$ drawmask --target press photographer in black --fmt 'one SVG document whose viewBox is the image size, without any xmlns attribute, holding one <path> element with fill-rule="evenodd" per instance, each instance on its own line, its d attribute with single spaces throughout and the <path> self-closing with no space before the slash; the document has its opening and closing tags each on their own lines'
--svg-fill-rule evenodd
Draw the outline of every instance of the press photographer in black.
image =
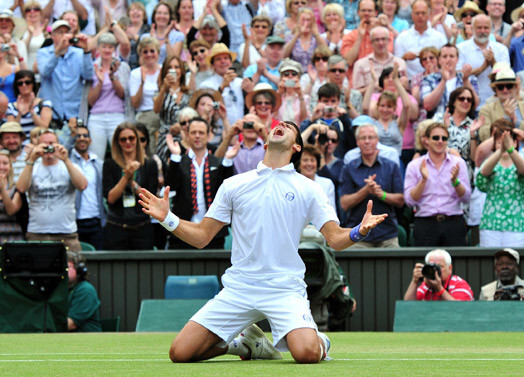
<svg viewBox="0 0 524 377">
<path fill-rule="evenodd" d="M 518 275 L 519 271 L 520 255 L 516 250 L 510 248 L 506 248 L 496 252 L 494 256 L 494 267 L 497 280 L 483 286 L 478 300 L 493 301 L 502 301 L 507 300 L 524 301 L 524 282 Z"/>
<path fill-rule="evenodd" d="M 452 274 L 452 260 L 450 255 L 446 250 L 440 249 L 435 249 L 426 254 L 425 259 L 425 264 L 417 263 L 414 268 L 412 280 L 405 293 L 404 300 L 442 301 L 473 301 L 473 293 L 468 283 L 458 276 Z"/>
</svg>

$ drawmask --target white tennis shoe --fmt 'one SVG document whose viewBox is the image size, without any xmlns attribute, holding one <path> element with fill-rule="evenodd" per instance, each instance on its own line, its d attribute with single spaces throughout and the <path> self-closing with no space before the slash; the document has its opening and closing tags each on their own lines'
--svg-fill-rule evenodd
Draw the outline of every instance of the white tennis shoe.
<svg viewBox="0 0 524 377">
<path fill-rule="evenodd" d="M 243 331 L 241 333 L 239 337 L 240 342 L 246 346 L 251 352 L 250 358 L 243 358 L 244 360 L 255 359 L 260 359 L 271 360 L 282 359 L 282 354 L 276 349 L 273 346 L 269 340 L 262 331 L 256 324 L 252 324 Z"/>
<path fill-rule="evenodd" d="M 330 357 L 329 356 L 330 345 L 330 341 L 326 334 L 322 333 L 323 332 L 318 332 L 317 334 L 322 341 L 324 346 L 324 353 L 322 356 L 321 360 L 325 360 L 328 361 L 333 359 Z"/>
</svg>

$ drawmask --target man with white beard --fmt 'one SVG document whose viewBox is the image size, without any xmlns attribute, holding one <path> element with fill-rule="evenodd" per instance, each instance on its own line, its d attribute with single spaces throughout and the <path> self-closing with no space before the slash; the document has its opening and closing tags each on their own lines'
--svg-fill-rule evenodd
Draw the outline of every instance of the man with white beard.
<svg viewBox="0 0 524 377">
<path fill-rule="evenodd" d="M 491 28 L 491 20 L 488 15 L 479 14 L 473 18 L 472 24 L 473 28 L 473 37 L 457 45 L 459 52 L 459 61 L 457 65 L 457 70 L 462 70 L 463 64 L 469 64 L 473 69 L 472 74 L 476 75 L 478 83 L 480 103 L 478 107 L 479 109 L 489 97 L 494 94 L 490 86 L 490 81 L 489 76 L 492 71 L 493 65 L 497 62 L 505 62 L 510 64 L 508 48 L 500 43 L 489 39 Z"/>
</svg>

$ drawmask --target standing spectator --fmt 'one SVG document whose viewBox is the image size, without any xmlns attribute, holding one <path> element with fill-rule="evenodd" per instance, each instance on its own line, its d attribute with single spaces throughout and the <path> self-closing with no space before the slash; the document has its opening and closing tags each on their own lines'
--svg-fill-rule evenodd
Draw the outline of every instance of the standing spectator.
<svg viewBox="0 0 524 377">
<path fill-rule="evenodd" d="M 149 33 L 144 33 L 141 37 L 141 39 L 149 37 L 155 38 L 159 42 L 160 46 L 158 60 L 158 64 L 162 65 L 167 56 L 180 56 L 183 47 L 184 39 L 184 34 L 174 29 L 174 22 L 173 10 L 167 3 L 160 1 L 155 7 L 152 16 L 152 25 Z"/>
<path fill-rule="evenodd" d="M 444 0 L 430 0 L 430 12 L 429 19 L 432 28 L 439 32 L 449 41 L 452 36 L 453 32 L 452 31 L 453 26 L 457 24 L 453 16 L 454 15 L 449 14 Z"/>
<path fill-rule="evenodd" d="M 239 48 L 241 44 L 246 39 L 243 35 L 243 28 L 250 24 L 254 14 L 254 10 L 249 2 L 244 2 L 240 0 L 226 0 L 222 5 L 222 11 L 228 27 L 230 36 L 230 42 L 229 47 L 232 52 L 239 53 Z"/>
<path fill-rule="evenodd" d="M 317 93 L 319 88 L 327 82 L 328 64 L 329 57 L 333 55 L 329 48 L 324 46 L 315 49 L 312 60 L 312 65 L 308 65 L 307 73 L 303 74 L 300 80 L 304 93 L 310 95 Z"/>
<path fill-rule="evenodd" d="M 411 93 L 418 103 L 422 104 L 421 96 L 420 96 L 422 81 L 424 77 L 428 75 L 439 71 L 438 62 L 439 49 L 432 47 L 425 47 L 420 50 L 419 56 L 420 62 L 423 68 L 423 72 L 417 74 L 411 78 L 410 83 Z M 421 105 L 420 111 L 425 113 L 425 111 Z M 422 114 L 421 120 L 425 118 L 425 114 Z"/>
<path fill-rule="evenodd" d="M 505 248 L 494 253 L 495 261 L 494 269 L 497 280 L 483 286 L 482 286 L 479 298 L 480 301 L 489 301 L 508 300 L 508 295 L 516 293 L 520 300 L 520 301 L 524 300 L 524 281 L 518 276 L 519 272 L 520 255 L 516 250 L 509 248 Z M 516 298 L 511 298 L 509 299 L 513 300 Z"/>
<path fill-rule="evenodd" d="M 262 58 L 262 54 L 266 56 L 263 51 L 264 49 L 264 45 L 267 45 L 266 40 L 270 34 L 272 28 L 272 24 L 269 17 L 265 16 L 255 16 L 251 21 L 250 33 L 248 33 L 246 24 L 241 25 L 241 29 L 243 33 L 244 42 L 240 43 L 238 50 L 238 58 L 244 68 L 257 63 Z M 286 42 L 282 39 L 283 43 Z"/>
<path fill-rule="evenodd" d="M 107 145 L 111 143 L 113 133 L 117 126 L 125 121 L 133 120 L 133 116 L 134 112 L 130 102 L 129 93 L 129 81 L 130 69 L 128 64 L 118 59 L 113 58 L 117 45 L 117 41 L 115 37 L 112 33 L 104 33 L 99 36 L 97 41 L 98 45 L 99 56 L 94 64 L 94 75 L 92 79 L 92 85 L 89 90 L 88 99 L 90 107 L 88 126 L 93 139 L 90 149 L 103 160 L 105 157 Z"/>
<path fill-rule="evenodd" d="M 21 173 L 25 166 L 26 154 L 22 147 L 22 143 L 26 136 L 20 124 L 16 122 L 5 122 L 0 128 L 0 143 L 3 147 L 5 149 L 9 151 L 10 158 L 13 170 L 13 180 L 16 184 Z"/>
<path fill-rule="evenodd" d="M 239 150 L 239 146 L 230 149 L 225 155 L 224 160 L 208 153 L 207 144 L 210 128 L 207 122 L 201 118 L 196 118 L 189 121 L 188 132 L 188 140 L 190 148 L 187 154 L 182 155 L 178 142 L 174 142 L 168 137 L 168 145 L 172 154 L 165 183 L 176 193 L 172 211 L 182 219 L 197 223 L 201 222 L 207 210 L 211 204 L 219 187 L 225 179 L 233 175 L 233 161 Z M 222 249 L 224 244 L 224 239 L 227 234 L 227 228 L 225 226 L 205 248 Z M 177 238 L 171 238 L 168 247 L 178 249 L 190 249 L 194 247 Z"/>
<path fill-rule="evenodd" d="M 272 24 L 275 24 L 280 21 L 283 20 L 286 12 L 285 0 L 266 0 L 264 1 L 259 1 L 258 6 L 256 11 L 258 15 L 262 15 L 270 17 Z"/>
<path fill-rule="evenodd" d="M 145 124 L 149 132 L 150 138 L 155 146 L 160 125 L 159 115 L 154 112 L 154 97 L 158 90 L 158 77 L 162 67 L 158 63 L 158 55 L 160 50 L 160 46 L 157 40 L 151 37 L 141 39 L 138 47 L 138 51 L 141 61 L 140 67 L 132 70 L 129 80 L 129 86 L 132 106 L 136 109 L 136 121 Z"/>
<path fill-rule="evenodd" d="M 309 96 L 303 94 L 299 82 L 302 71 L 300 63 L 294 61 L 286 57 L 282 62 L 280 69 L 280 81 L 277 93 L 282 97 L 282 104 L 278 110 L 277 119 L 284 121 L 292 121 L 298 124 L 307 119 L 309 116 L 308 108 Z"/>
<path fill-rule="evenodd" d="M 459 62 L 457 65 L 457 70 L 462 70 L 465 64 L 469 64 L 473 69 L 473 73 L 477 78 L 479 90 L 478 94 L 480 100 L 479 107 L 484 105 L 487 99 L 493 94 L 493 90 L 491 89 L 489 76 L 492 71 L 492 66 L 497 62 L 505 62 L 509 64 L 509 56 L 508 49 L 502 44 L 488 39 L 491 32 L 491 21 L 488 16 L 480 14 L 474 17 L 472 22 L 474 34 L 474 37 L 458 44 L 457 47 L 459 51 Z"/>
<path fill-rule="evenodd" d="M 132 70 L 139 66 L 139 55 L 137 49 L 141 36 L 146 33 L 149 32 L 150 28 L 147 21 L 147 14 L 144 5 L 138 1 L 137 1 L 130 4 L 127 13 L 131 23 L 126 27 L 125 31 L 130 41 L 130 50 L 129 65 Z"/>
<path fill-rule="evenodd" d="M 51 101 L 37 97 L 37 92 L 35 76 L 30 70 L 21 70 L 16 73 L 13 85 L 14 89 L 14 93 L 17 99 L 15 102 L 9 103 L 6 115 L 8 121 L 20 123 L 24 131 L 28 139 L 30 131 L 35 127 L 48 128 L 52 117 L 52 105 Z"/>
<path fill-rule="evenodd" d="M 77 192 L 75 200 L 76 214 L 76 221 L 79 241 L 86 242 L 92 245 L 98 250 L 102 250 L 103 246 L 103 232 L 102 227 L 105 217 L 102 190 L 102 169 L 103 161 L 95 154 L 89 151 L 92 140 L 89 130 L 84 126 L 77 126 L 74 135 L 75 142 L 74 147 L 71 152 L 71 159 L 82 171 L 87 181 L 87 186 L 85 190 Z"/>
<path fill-rule="evenodd" d="M 78 118 L 82 97 L 83 80 L 89 80 L 93 78 L 94 73 L 92 59 L 89 53 L 87 37 L 82 35 L 76 36 L 79 40 L 75 46 L 71 46 L 69 41 L 72 37 L 70 24 L 66 21 L 61 20 L 53 22 L 51 37 L 53 44 L 40 49 L 37 54 L 37 63 L 41 78 L 40 96 L 51 101 L 60 121 Z"/>
<path fill-rule="evenodd" d="M 480 191 L 486 192 L 487 196 L 482 215 L 480 226 L 480 247 L 521 247 L 524 243 L 524 157 L 518 153 L 519 145 L 516 134 L 512 132 L 513 126 L 512 122 L 504 118 L 495 121 L 492 126 L 494 129 L 493 154 L 484 161 L 476 178 L 476 184 Z"/>
<path fill-rule="evenodd" d="M 0 34 L 4 39 L 4 43 L 10 44 L 11 50 L 14 50 L 8 52 L 12 55 L 11 62 L 20 67 L 20 69 L 31 69 L 33 68 L 26 65 L 27 57 L 27 49 L 26 44 L 17 36 L 22 34 L 24 28 L 23 21 L 19 18 L 14 16 L 13 12 L 9 9 L 0 10 Z"/>
<path fill-rule="evenodd" d="M 26 165 L 17 182 L 17 190 L 23 193 L 27 192 L 29 201 L 29 222 L 26 237 L 28 241 L 48 241 L 63 242 L 72 251 L 81 251 L 77 232 L 75 202 L 76 190 L 83 191 L 87 186 L 87 181 L 80 168 L 69 159 L 67 149 L 58 143 L 57 135 L 51 130 L 43 129 L 38 139 L 39 144 L 34 147 L 28 157 Z"/>
<path fill-rule="evenodd" d="M 505 0 L 487 0 L 486 10 L 491 20 L 492 24 L 492 32 L 495 36 L 497 42 L 502 43 L 510 31 L 511 27 L 508 23 L 504 22 L 502 17 L 506 10 L 506 5 Z"/>
<path fill-rule="evenodd" d="M 45 26 L 43 22 L 42 11 L 40 3 L 37 1 L 29 1 L 24 3 L 24 17 L 27 25 L 27 29 L 24 33 L 22 39 L 27 47 L 27 60 L 26 65 L 28 70 L 35 71 L 37 72 L 37 66 L 36 62 L 37 58 L 37 53 L 43 44 L 45 39 Z M 40 76 L 36 75 L 38 84 L 40 81 Z"/>
<path fill-rule="evenodd" d="M 207 59 L 208 63 L 213 66 L 215 74 L 202 83 L 202 88 L 210 88 L 214 90 L 218 90 L 222 95 L 224 99 L 224 103 L 227 110 L 228 123 L 232 124 L 237 120 L 243 117 L 244 113 L 244 98 L 241 86 L 243 81 L 237 75 L 232 67 L 232 63 L 236 58 L 236 53 L 230 51 L 226 45 L 221 43 L 216 43 L 213 46 Z"/>
<path fill-rule="evenodd" d="M 185 84 L 186 80 L 184 66 L 182 61 L 179 57 L 173 56 L 168 56 L 164 62 L 159 78 L 159 85 L 160 89 L 154 100 L 154 111 L 160 115 L 160 125 L 158 141 L 156 146 L 148 146 L 149 152 L 154 149 L 162 161 L 168 161 L 168 149 L 165 143 L 165 136 L 169 133 L 170 129 L 178 120 L 180 110 L 188 105 L 190 96 L 189 91 Z"/>
<path fill-rule="evenodd" d="M 427 147 L 429 153 L 410 162 L 407 167 L 404 188 L 404 196 L 407 206 L 416 207 L 414 223 L 414 246 L 466 246 L 466 230 L 461 203 L 468 203 L 471 193 L 471 188 L 465 162 L 462 158 L 447 153 L 447 141 L 449 137 L 449 132 L 446 126 L 440 123 L 434 123 L 426 129 Z"/>
<path fill-rule="evenodd" d="M 345 28 L 349 30 L 353 30 L 358 28 L 360 20 L 360 15 L 358 11 L 359 7 L 360 0 L 329 0 L 328 3 L 335 3 L 340 5 L 343 7 L 345 20 L 346 24 Z"/>
<path fill-rule="evenodd" d="M 332 52 L 334 54 L 340 54 L 341 52 L 343 37 L 351 31 L 345 28 L 346 25 L 344 15 L 344 9 L 340 4 L 330 3 L 325 6 L 322 15 L 322 21 L 326 27 L 326 32 L 322 33 L 321 36 L 325 41 L 328 47 Z"/>
<path fill-rule="evenodd" d="M 384 17 L 380 15 L 383 15 L 387 17 L 387 27 L 389 31 L 393 34 L 395 38 L 403 31 L 410 28 L 409 22 L 401 18 L 397 15 L 400 7 L 400 0 L 379 0 L 378 4 L 380 11 L 379 18 Z"/>
<path fill-rule="evenodd" d="M 416 0 L 412 5 L 412 18 L 414 23 L 412 27 L 399 35 L 395 41 L 394 55 L 401 58 L 406 62 L 407 68 L 407 73 L 410 80 L 416 75 L 424 72 L 424 69 L 419 60 L 419 53 L 423 48 L 432 46 L 438 49 L 448 42 L 445 36 L 429 26 L 429 8 L 427 3 L 423 0 Z"/>
<path fill-rule="evenodd" d="M 365 240 L 351 247 L 358 248 L 380 247 L 393 248 L 398 248 L 398 223 L 394 207 L 400 208 L 404 205 L 402 176 L 398 165 L 389 159 L 380 156 L 377 148 L 378 140 L 378 130 L 376 126 L 369 124 L 365 124 L 358 127 L 355 132 L 358 147 L 361 153 L 360 157 L 354 159 L 344 166 L 340 174 L 340 197 L 341 206 L 344 211 L 349 211 L 349 215 L 346 219 L 346 226 L 357 226 L 360 222 L 358 216 L 366 212 L 368 201 L 372 199 L 374 208 L 382 213 L 387 213 L 389 217 Z"/>
<path fill-rule="evenodd" d="M 212 76 L 213 76 L 214 72 L 212 68 L 208 63 L 207 58 L 210 51 L 210 45 L 204 40 L 199 38 L 190 43 L 189 50 L 192 58 L 187 61 L 187 65 L 189 70 L 188 77 L 189 75 L 188 84 L 189 90 L 193 91 L 201 87 L 202 83 Z"/>
<path fill-rule="evenodd" d="M 114 132 L 112 146 L 112 158 L 106 159 L 103 166 L 103 194 L 107 201 L 108 207 L 107 220 L 104 229 L 104 250 L 148 250 L 153 248 L 153 231 L 150 217 L 143 213 L 138 202 L 138 192 L 141 187 L 145 187 L 148 191 L 156 193 L 158 188 L 158 172 L 156 163 L 152 160 L 146 158 L 145 153 L 138 140 L 138 131 L 134 125 L 126 122 L 118 126 Z"/>
<path fill-rule="evenodd" d="M 264 53 L 265 57 L 257 60 L 256 63 L 249 65 L 244 71 L 244 78 L 249 78 L 255 86 L 259 83 L 270 84 L 276 91 L 280 78 L 279 70 L 281 66 L 283 57 L 283 48 L 285 41 L 278 36 L 273 35 L 266 38 Z"/>
<path fill-rule="evenodd" d="M 467 0 L 464 5 L 453 13 L 457 22 L 462 22 L 462 30 L 459 30 L 458 27 L 453 26 L 453 34 L 456 36 L 449 39 L 450 43 L 454 38 L 456 44 L 457 44 L 471 38 L 473 35 L 473 30 L 472 21 L 475 16 L 479 14 L 485 14 L 479 7 L 476 2 Z M 495 40 L 495 36 L 492 34 L 490 34 L 490 39 Z"/>
<path fill-rule="evenodd" d="M 513 24 L 511 26 L 510 31 L 504 42 L 505 46 L 509 46 L 509 52 L 513 70 L 518 73 L 524 69 L 524 57 L 522 51 L 524 47 L 524 6 L 521 5 L 519 8 L 515 9 L 512 13 Z"/>
<path fill-rule="evenodd" d="M 260 83 L 255 86 L 252 92 L 249 93 L 246 97 L 246 105 L 251 114 L 255 114 L 264 125 L 268 134 L 279 122 L 273 116 L 275 110 L 281 107 L 281 96 L 268 84 Z"/>
<path fill-rule="evenodd" d="M 210 127 L 210 132 L 208 136 L 209 143 L 208 147 L 215 149 L 218 144 L 219 146 L 223 134 L 228 132 L 230 128 L 230 124 L 227 118 L 227 112 L 220 92 L 210 89 L 202 89 L 193 93 L 189 101 L 189 106 L 197 111 L 198 116 L 206 120 Z"/>
<path fill-rule="evenodd" d="M 440 271 L 435 269 L 434 277 L 424 276 L 422 272 L 424 265 L 420 263 L 416 264 L 413 271 L 413 276 L 409 286 L 405 293 L 404 300 L 435 301 L 474 301 L 473 293 L 468 283 L 457 275 L 452 275 L 452 260 L 450 254 L 446 251 L 442 249 L 435 249 L 426 254 L 425 261 L 426 265 L 431 263 L 438 266 Z M 423 280 L 422 284 L 419 283 Z"/>
<path fill-rule="evenodd" d="M 286 10 L 288 17 L 286 17 L 275 24 L 273 34 L 285 39 L 289 36 L 292 36 L 295 30 L 299 25 L 298 18 L 299 10 L 307 5 L 307 0 L 286 0 L 285 5 Z"/>
<path fill-rule="evenodd" d="M 15 215 L 22 208 L 22 199 L 20 193 L 16 191 L 16 186 L 14 181 L 11 161 L 9 151 L 2 149 L 0 152 L 0 243 L 23 240 L 23 234 L 21 225 L 18 222 Z"/>
<path fill-rule="evenodd" d="M 14 88 L 15 74 L 19 69 L 16 65 L 10 64 L 8 60 L 10 48 L 10 46 L 3 35 L 0 35 L 0 46 L 3 46 L 0 49 L 0 89 L 7 97 L 10 102 L 16 102 L 16 96 L 14 93 Z"/>
<path fill-rule="evenodd" d="M 230 42 L 230 36 L 228 27 L 226 22 L 218 10 L 218 6 L 221 0 L 207 0 L 204 12 L 199 17 L 189 31 L 186 38 L 186 43 L 190 45 L 194 41 L 196 37 L 204 39 L 211 47 L 218 42 L 229 46 Z M 219 40 L 219 32 L 221 32 L 221 36 Z M 200 34 L 197 36 L 197 32 Z"/>
<path fill-rule="evenodd" d="M 337 85 L 340 91 L 340 107 L 347 111 L 350 118 L 353 119 L 362 113 L 362 94 L 357 90 L 351 88 L 348 79 L 348 69 L 349 67 L 347 62 L 341 55 L 333 55 L 328 60 L 328 82 Z M 317 97 L 314 92 L 312 95 L 311 106 L 315 106 L 317 101 Z"/>
</svg>

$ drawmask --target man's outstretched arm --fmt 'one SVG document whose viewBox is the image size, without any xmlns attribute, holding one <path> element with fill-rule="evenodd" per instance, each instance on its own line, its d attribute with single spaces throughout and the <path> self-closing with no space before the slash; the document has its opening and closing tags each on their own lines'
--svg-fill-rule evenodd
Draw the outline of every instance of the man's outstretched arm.
<svg viewBox="0 0 524 377">
<path fill-rule="evenodd" d="M 199 223 L 195 223 L 180 219 L 178 225 L 172 232 L 176 237 L 189 244 L 200 249 L 206 246 L 215 236 L 226 223 L 210 218 L 206 217 Z M 143 208 L 143 212 L 153 217 L 162 223 L 166 218 L 169 212 L 169 185 L 165 189 L 163 198 L 159 198 L 144 188 L 141 189 L 139 195 L 141 199 L 139 202 Z"/>
<path fill-rule="evenodd" d="M 320 230 L 330 247 L 338 251 L 347 248 L 355 243 L 350 237 L 350 233 L 351 229 L 342 228 L 333 221 L 326 222 Z M 359 234 L 363 237 L 367 235 L 372 229 L 385 220 L 388 215 L 386 214 L 372 215 L 372 207 L 373 203 L 370 199 L 367 205 L 367 209 L 360 225 Z"/>
</svg>

